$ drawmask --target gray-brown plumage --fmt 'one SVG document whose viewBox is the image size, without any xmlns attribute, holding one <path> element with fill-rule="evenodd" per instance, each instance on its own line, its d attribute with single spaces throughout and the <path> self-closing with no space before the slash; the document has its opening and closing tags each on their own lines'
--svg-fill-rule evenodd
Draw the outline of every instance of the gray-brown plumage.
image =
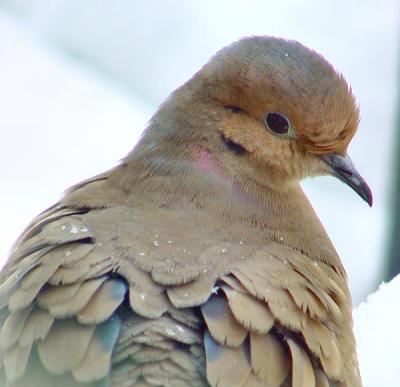
<svg viewBox="0 0 400 387">
<path fill-rule="evenodd" d="M 39 215 L 20 237 L 0 277 L 2 380 L 8 386 L 226 386 L 361 387 L 352 329 L 351 304 L 345 271 L 333 246 L 299 185 L 303 177 L 331 174 L 339 177 L 371 204 L 371 193 L 345 152 L 358 124 L 358 110 L 345 80 L 319 55 L 296 42 L 268 37 L 253 37 L 241 40 L 222 50 L 189 81 L 173 93 L 154 115 L 139 144 L 116 168 L 71 188 L 59 203 Z"/>
</svg>

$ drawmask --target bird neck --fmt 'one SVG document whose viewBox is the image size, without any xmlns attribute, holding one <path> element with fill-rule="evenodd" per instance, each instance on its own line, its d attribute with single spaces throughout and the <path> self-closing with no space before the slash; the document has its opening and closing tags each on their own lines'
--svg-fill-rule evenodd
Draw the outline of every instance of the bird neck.
<svg viewBox="0 0 400 387">
<path fill-rule="evenodd" d="M 169 144 L 167 140 L 156 145 L 149 137 L 144 139 L 126 161 L 124 175 L 124 189 L 130 196 L 130 201 L 136 205 L 155 206 L 193 212 L 193 217 L 200 211 L 204 217 L 209 215 L 213 222 L 218 222 L 222 227 L 243 230 L 244 226 L 257 242 L 272 240 L 294 249 L 317 261 L 322 261 L 337 268 L 344 273 L 340 260 L 327 234 L 298 183 L 288 183 L 278 188 L 272 179 L 268 179 L 268 170 L 258 174 L 245 170 L 254 166 L 246 165 L 246 160 L 242 160 L 241 170 L 235 172 L 234 155 L 214 152 L 208 143 Z"/>
</svg>

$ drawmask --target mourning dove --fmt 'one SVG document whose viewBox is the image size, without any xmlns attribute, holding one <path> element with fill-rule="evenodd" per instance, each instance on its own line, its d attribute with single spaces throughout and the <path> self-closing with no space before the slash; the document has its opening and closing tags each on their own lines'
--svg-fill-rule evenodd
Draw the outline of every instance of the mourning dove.
<svg viewBox="0 0 400 387">
<path fill-rule="evenodd" d="M 154 115 L 139 143 L 117 167 L 72 187 L 57 204 L 40 214 L 19 238 L 0 277 L 2 377 L 7 386 L 179 386 L 358 387 L 362 385 L 359 373 L 352 330 L 351 303 L 345 270 L 331 242 L 298 183 L 303 178 L 320 175 L 334 175 L 351 187 L 371 205 L 372 193 L 347 155 L 347 147 L 358 126 L 359 112 L 351 91 L 343 77 L 321 56 L 297 42 L 273 37 L 249 37 L 222 49 L 192 78 L 170 96 Z"/>
</svg>

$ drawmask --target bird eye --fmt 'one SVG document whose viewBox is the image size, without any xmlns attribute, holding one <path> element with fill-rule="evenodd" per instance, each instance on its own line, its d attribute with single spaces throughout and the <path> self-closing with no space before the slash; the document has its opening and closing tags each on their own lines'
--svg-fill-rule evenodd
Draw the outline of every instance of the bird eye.
<svg viewBox="0 0 400 387">
<path fill-rule="evenodd" d="M 265 124 L 268 129 L 274 133 L 280 135 L 287 134 L 291 131 L 291 126 L 289 121 L 283 114 L 276 112 L 268 112 L 265 116 Z"/>
</svg>

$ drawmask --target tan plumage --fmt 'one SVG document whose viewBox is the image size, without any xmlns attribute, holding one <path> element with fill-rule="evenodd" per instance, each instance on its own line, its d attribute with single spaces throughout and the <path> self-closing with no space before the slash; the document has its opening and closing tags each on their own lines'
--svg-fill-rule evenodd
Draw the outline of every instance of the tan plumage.
<svg viewBox="0 0 400 387">
<path fill-rule="evenodd" d="M 361 387 L 352 330 L 351 303 L 345 271 L 335 250 L 299 185 L 301 178 L 325 174 L 336 175 L 371 204 L 371 193 L 346 154 L 347 147 L 357 128 L 358 110 L 345 80 L 319 55 L 296 42 L 268 37 L 245 38 L 222 50 L 189 81 L 173 93 L 153 117 L 139 144 L 116 168 L 71 188 L 59 203 L 39 215 L 21 236 L 0 276 L 0 351 L 3 355 L 1 375 L 9 386 L 176 386 Z"/>
</svg>

